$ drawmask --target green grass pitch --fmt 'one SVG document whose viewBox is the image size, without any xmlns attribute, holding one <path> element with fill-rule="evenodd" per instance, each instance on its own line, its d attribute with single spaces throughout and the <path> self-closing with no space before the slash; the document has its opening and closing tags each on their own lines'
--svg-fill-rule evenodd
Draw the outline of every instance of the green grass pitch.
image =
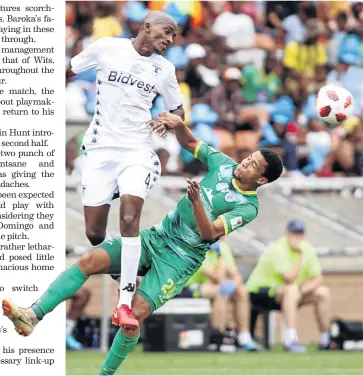
<svg viewBox="0 0 363 376">
<path fill-rule="evenodd" d="M 260 353 L 236 353 L 232 354 L 210 353 L 143 353 L 139 345 L 133 353 L 129 355 L 117 373 L 117 375 L 236 375 L 363 375 L 363 352 L 320 352 L 309 346 L 309 354 L 291 354 L 283 352 L 279 347 L 270 352 Z M 67 375 L 97 375 L 101 365 L 105 358 L 105 354 L 90 351 L 88 352 L 67 352 Z"/>
</svg>

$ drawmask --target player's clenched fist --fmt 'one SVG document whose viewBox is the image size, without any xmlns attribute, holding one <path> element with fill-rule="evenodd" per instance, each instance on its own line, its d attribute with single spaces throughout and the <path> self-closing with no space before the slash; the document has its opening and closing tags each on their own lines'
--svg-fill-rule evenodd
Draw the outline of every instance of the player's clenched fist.
<svg viewBox="0 0 363 376">
<path fill-rule="evenodd" d="M 193 180 L 187 178 L 188 187 L 187 188 L 187 194 L 190 201 L 194 202 L 194 203 L 200 200 L 200 187 L 199 182 L 193 179 Z"/>
</svg>

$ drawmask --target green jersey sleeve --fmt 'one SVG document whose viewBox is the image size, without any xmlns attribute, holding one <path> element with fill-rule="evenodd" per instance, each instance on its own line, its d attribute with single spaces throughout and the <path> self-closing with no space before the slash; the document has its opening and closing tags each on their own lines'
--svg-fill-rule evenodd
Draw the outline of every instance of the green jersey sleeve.
<svg viewBox="0 0 363 376">
<path fill-rule="evenodd" d="M 219 216 L 223 223 L 225 231 L 225 235 L 249 223 L 257 217 L 257 208 L 253 204 L 247 203 L 249 204 L 243 204 L 237 205 L 234 209 Z"/>
<path fill-rule="evenodd" d="M 200 141 L 197 146 L 194 152 L 194 157 L 198 159 L 203 163 L 207 165 L 209 170 L 214 170 L 218 168 L 222 165 L 227 163 L 232 164 L 236 164 L 236 162 L 232 159 L 223 153 L 206 144 L 204 141 Z"/>
</svg>

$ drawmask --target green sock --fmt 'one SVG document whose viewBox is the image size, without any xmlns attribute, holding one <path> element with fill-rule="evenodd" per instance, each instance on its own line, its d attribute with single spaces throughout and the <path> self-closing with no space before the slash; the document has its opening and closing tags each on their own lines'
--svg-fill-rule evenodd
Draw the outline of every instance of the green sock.
<svg viewBox="0 0 363 376">
<path fill-rule="evenodd" d="M 125 359 L 127 357 L 128 353 L 132 351 L 136 345 L 140 336 L 140 335 L 133 337 L 128 337 L 123 334 L 121 329 L 119 329 L 114 339 L 106 359 L 101 368 L 99 375 L 114 375 L 117 370 L 121 364 Z"/>
<path fill-rule="evenodd" d="M 47 314 L 52 311 L 61 303 L 75 294 L 78 289 L 86 282 L 88 278 L 80 269 L 76 264 L 74 264 L 66 270 L 61 274 L 58 277 L 49 287 L 39 300 L 37 300 L 31 307 L 36 316 L 40 320 Z"/>
</svg>

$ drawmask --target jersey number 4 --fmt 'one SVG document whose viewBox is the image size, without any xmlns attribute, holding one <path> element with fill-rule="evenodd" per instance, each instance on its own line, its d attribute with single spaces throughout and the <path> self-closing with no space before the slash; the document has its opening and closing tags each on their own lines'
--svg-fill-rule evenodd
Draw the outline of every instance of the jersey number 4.
<svg viewBox="0 0 363 376">
<path fill-rule="evenodd" d="M 148 189 L 150 186 L 150 180 L 151 174 L 149 173 L 146 178 L 145 181 L 145 183 Z"/>
</svg>

